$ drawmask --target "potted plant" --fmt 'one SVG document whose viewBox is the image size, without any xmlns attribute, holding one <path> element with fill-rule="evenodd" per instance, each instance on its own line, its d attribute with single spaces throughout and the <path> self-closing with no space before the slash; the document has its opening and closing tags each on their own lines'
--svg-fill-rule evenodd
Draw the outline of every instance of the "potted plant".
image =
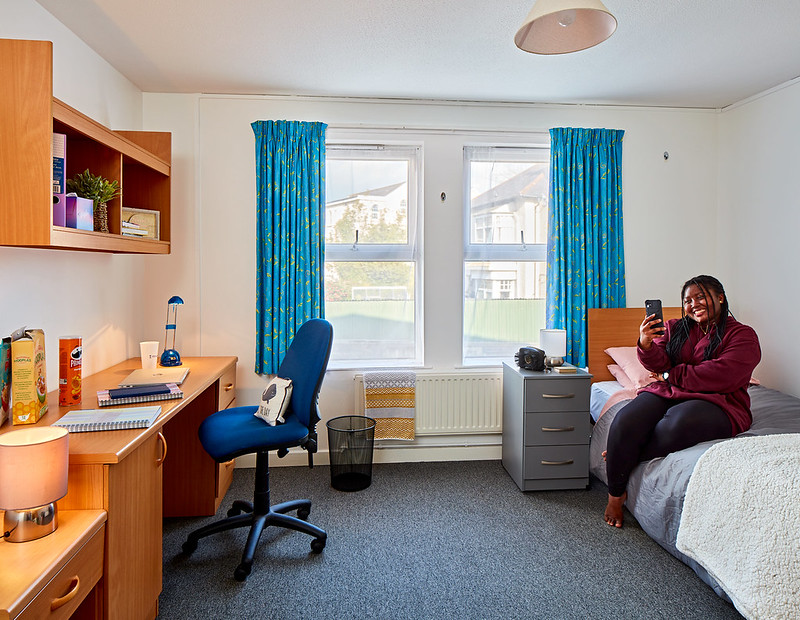
<svg viewBox="0 0 800 620">
<path fill-rule="evenodd" d="M 66 183 L 67 191 L 76 193 L 80 197 L 93 200 L 94 206 L 94 231 L 109 232 L 108 226 L 107 203 L 121 194 L 117 180 L 111 181 L 103 177 L 94 175 L 87 169 L 82 173 L 76 174 L 72 179 L 68 179 Z"/>
</svg>

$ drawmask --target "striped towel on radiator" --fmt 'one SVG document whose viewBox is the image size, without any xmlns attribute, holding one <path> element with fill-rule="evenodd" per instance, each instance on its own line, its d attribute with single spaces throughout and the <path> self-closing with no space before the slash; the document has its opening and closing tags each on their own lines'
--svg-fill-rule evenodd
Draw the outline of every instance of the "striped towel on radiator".
<svg viewBox="0 0 800 620">
<path fill-rule="evenodd" d="M 415 440 L 415 397 L 416 375 L 413 371 L 370 371 L 363 373 L 365 404 L 365 415 L 376 420 L 374 439 L 390 439 Z"/>
</svg>

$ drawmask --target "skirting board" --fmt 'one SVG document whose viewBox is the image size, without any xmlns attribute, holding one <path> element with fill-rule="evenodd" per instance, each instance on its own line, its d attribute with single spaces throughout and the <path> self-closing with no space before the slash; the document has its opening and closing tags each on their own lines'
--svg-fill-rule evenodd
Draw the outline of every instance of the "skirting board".
<svg viewBox="0 0 800 620">
<path fill-rule="evenodd" d="M 486 460 L 502 460 L 502 444 L 492 445 L 466 446 L 462 445 L 442 446 L 416 446 L 412 449 L 408 446 L 381 447 L 373 449 L 373 464 L 386 463 Z M 278 458 L 274 452 L 270 454 L 270 467 L 291 466 L 308 466 L 308 457 L 306 452 L 300 449 L 293 449 L 283 458 Z M 254 468 L 256 461 L 255 453 L 236 458 L 235 468 Z M 328 450 L 314 454 L 314 465 L 330 465 Z"/>
</svg>

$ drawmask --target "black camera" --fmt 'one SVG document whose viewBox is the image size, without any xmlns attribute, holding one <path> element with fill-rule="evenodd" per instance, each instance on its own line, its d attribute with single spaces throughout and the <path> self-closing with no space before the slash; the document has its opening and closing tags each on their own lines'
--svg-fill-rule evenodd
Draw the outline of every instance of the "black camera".
<svg viewBox="0 0 800 620">
<path fill-rule="evenodd" d="M 545 368 L 545 351 L 534 347 L 522 347 L 515 355 L 515 361 L 521 368 L 534 371 L 543 371 Z"/>
</svg>

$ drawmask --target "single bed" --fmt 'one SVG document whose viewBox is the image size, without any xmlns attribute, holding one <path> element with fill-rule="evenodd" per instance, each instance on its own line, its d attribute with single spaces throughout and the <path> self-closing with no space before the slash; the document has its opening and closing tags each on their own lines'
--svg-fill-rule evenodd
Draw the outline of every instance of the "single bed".
<svg viewBox="0 0 800 620">
<path fill-rule="evenodd" d="M 707 442 L 639 465 L 632 473 L 627 490 L 626 506 L 647 534 L 673 555 L 688 565 L 721 597 L 732 602 L 747 617 L 769 617 L 758 610 L 759 602 L 747 601 L 748 594 L 742 588 L 723 579 L 724 587 L 701 563 L 679 551 L 678 534 L 689 482 L 701 457 L 716 443 L 735 441 L 739 438 L 800 433 L 800 399 L 759 385 L 749 387 L 753 425 L 749 430 L 733 439 Z M 588 369 L 597 384 L 617 381 L 607 367 L 616 363 L 605 351 L 619 347 L 634 347 L 638 337 L 638 327 L 643 317 L 643 310 L 638 308 L 620 309 L 591 309 L 588 313 Z M 617 388 L 606 386 L 592 391 L 592 411 L 599 412 L 593 428 L 590 446 L 590 473 L 606 483 L 605 465 L 602 454 L 606 447 L 608 429 L 616 414 L 635 394 L 636 388 L 626 389 L 620 384 Z M 799 594 L 800 572 L 797 561 L 790 558 L 781 571 L 787 571 L 788 588 Z M 798 595 L 793 602 L 781 600 L 778 604 L 788 604 L 793 617 L 800 617 Z M 664 308 L 665 319 L 680 317 L 680 308 Z M 795 496 L 787 506 L 789 513 L 798 513 Z M 722 575 L 712 563 L 702 558 L 702 563 L 711 567 L 713 575 Z M 792 529 L 787 535 L 794 538 L 789 547 L 800 537 L 800 531 Z M 758 570 L 775 567 L 750 567 L 746 570 Z M 727 549 L 727 553 L 736 555 L 737 549 Z M 721 527 L 717 523 L 717 531 L 709 535 L 717 536 Z M 719 450 L 713 450 L 707 457 L 714 457 Z M 775 592 L 776 596 L 786 598 L 785 593 Z M 745 447 L 745 443 L 741 442 L 735 446 Z M 796 527 L 793 523 L 784 527 Z"/>
</svg>

